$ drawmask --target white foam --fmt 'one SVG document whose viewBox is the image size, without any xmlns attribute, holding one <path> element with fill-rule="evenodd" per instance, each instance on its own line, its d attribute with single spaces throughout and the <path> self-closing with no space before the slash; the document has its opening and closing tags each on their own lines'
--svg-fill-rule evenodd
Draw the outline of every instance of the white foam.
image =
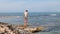
<svg viewBox="0 0 60 34">
<path fill-rule="evenodd" d="M 50 16 L 56 16 L 56 14 L 50 14 Z"/>
</svg>

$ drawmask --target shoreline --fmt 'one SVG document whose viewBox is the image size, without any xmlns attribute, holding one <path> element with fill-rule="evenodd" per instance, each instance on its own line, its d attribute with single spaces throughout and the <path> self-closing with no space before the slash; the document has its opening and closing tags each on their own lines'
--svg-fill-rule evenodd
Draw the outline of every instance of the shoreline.
<svg viewBox="0 0 60 34">
<path fill-rule="evenodd" d="M 26 27 L 23 25 L 18 25 L 20 24 L 14 25 L 16 24 L 10 24 L 2 22 L 0 22 L 0 33 L 4 33 L 5 34 L 6 33 L 7 34 L 11 33 L 9 34 L 20 34 L 21 32 L 21 34 L 25 33 L 26 34 L 30 34 L 34 33 L 39 32 L 45 28 L 41 27 Z"/>
<path fill-rule="evenodd" d="M 3 22 L 0 22 L 0 34 L 23 34 L 23 33 L 29 34 L 28 33 L 31 34 L 31 32 L 28 31 L 24 31 L 21 26 L 21 29 L 19 29 L 19 25 L 13 25 L 13 24 L 3 23 Z M 22 32 L 24 32 L 22 33 Z"/>
</svg>

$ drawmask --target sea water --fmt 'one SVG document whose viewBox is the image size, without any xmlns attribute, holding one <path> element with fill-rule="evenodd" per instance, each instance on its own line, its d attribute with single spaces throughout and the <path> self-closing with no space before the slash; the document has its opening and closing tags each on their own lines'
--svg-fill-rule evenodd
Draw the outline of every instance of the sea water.
<svg viewBox="0 0 60 34">
<path fill-rule="evenodd" d="M 35 33 L 34 34 L 60 34 L 60 12 L 30 12 L 28 13 L 28 24 L 33 27 L 43 26 L 45 29 L 42 31 L 41 32 Z M 6 22 L 6 23 L 10 23 L 10 24 L 19 24 L 21 25 L 24 24 L 24 13 L 22 12 L 19 13 L 18 11 L 17 13 L 0 13 L 0 22 Z M 10 17 L 10 16 L 14 16 L 14 17 Z M 19 17 L 15 17 L 15 16 L 19 16 Z M 9 17 L 6 17 L 6 16 L 9 16 Z M 2 15 L 3 17 L 1 17 Z M 5 18 L 4 18 L 5 17 Z"/>
</svg>

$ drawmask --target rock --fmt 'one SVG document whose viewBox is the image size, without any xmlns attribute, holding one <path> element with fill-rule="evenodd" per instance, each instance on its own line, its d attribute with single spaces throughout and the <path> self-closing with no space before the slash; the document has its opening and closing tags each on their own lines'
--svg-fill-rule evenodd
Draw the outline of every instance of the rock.
<svg viewBox="0 0 60 34">
<path fill-rule="evenodd" d="M 31 34 L 31 32 L 24 30 L 20 28 L 18 28 L 19 26 L 11 24 L 0 22 L 0 34 Z M 16 28 L 16 26 L 17 26 L 17 27 Z"/>
</svg>

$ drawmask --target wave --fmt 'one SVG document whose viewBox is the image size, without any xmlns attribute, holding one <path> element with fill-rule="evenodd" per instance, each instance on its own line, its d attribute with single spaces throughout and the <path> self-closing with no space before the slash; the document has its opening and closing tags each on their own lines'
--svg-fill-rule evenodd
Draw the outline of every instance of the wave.
<svg viewBox="0 0 60 34">
<path fill-rule="evenodd" d="M 50 16 L 56 16 L 58 14 L 50 14 Z"/>
<path fill-rule="evenodd" d="M 23 16 L 21 16 L 0 16 L 0 18 L 19 18 Z"/>
</svg>

